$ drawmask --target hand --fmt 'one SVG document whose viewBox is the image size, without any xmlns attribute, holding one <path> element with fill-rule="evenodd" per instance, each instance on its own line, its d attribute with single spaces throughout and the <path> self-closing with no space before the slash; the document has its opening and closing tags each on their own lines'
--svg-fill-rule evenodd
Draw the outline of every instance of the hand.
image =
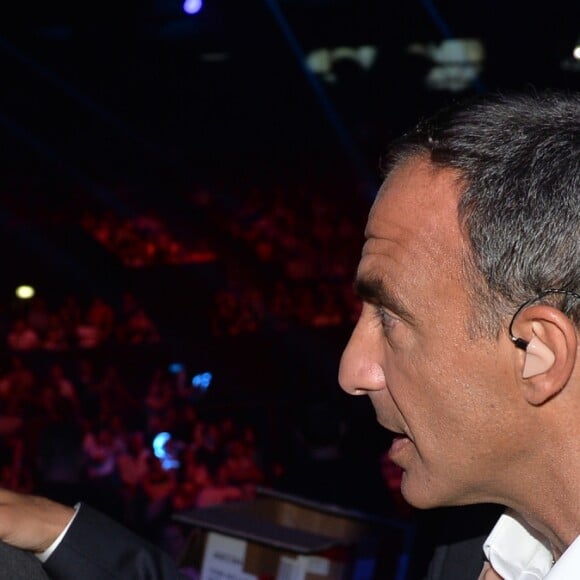
<svg viewBox="0 0 580 580">
<path fill-rule="evenodd" d="M 43 497 L 18 493 L 0 488 L 0 540 L 5 542 L 15 547 L 35 552 L 43 552 L 52 544 L 67 525 L 75 513 L 73 508 L 55 502 Z"/>
</svg>

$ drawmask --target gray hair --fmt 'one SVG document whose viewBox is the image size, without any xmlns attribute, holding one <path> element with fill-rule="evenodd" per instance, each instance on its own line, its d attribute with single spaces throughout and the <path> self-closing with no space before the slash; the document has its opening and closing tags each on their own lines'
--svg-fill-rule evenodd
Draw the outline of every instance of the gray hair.
<svg viewBox="0 0 580 580">
<path fill-rule="evenodd" d="M 580 95 L 561 91 L 537 91 L 517 94 L 488 94 L 448 108 L 421 122 L 411 131 L 393 143 L 388 159 L 390 166 L 396 166 L 415 156 L 427 156 L 435 166 L 452 168 L 458 171 L 462 186 L 458 207 L 459 219 L 470 248 L 465 260 L 465 272 L 476 315 L 472 325 L 473 333 L 495 336 L 504 327 L 507 314 L 543 290 L 554 288 L 580 293 Z M 560 294 L 545 299 L 560 308 L 580 327 L 580 299 Z"/>
</svg>

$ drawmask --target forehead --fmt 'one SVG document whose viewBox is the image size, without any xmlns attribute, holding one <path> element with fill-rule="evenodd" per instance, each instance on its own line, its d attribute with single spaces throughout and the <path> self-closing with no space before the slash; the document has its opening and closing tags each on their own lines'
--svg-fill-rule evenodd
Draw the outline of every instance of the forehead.
<svg viewBox="0 0 580 580">
<path fill-rule="evenodd" d="M 408 286 L 433 285 L 436 281 L 441 287 L 451 282 L 456 284 L 461 278 L 464 243 L 457 215 L 458 194 L 461 188 L 457 173 L 450 169 L 436 168 L 423 158 L 412 158 L 394 170 L 384 182 L 371 209 L 365 233 L 366 238 L 358 275 L 359 279 L 378 279 L 390 286 L 403 285 L 402 292 Z"/>
</svg>

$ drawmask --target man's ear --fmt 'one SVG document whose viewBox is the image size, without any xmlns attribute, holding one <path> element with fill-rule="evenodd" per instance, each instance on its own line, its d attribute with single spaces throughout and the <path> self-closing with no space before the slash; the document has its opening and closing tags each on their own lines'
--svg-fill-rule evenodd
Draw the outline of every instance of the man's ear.
<svg viewBox="0 0 580 580">
<path fill-rule="evenodd" d="M 517 322 L 518 335 L 525 339 L 528 343 L 523 356 L 518 362 L 518 369 L 522 382 L 524 395 L 527 401 L 534 405 L 541 405 L 556 395 L 565 387 L 569 380 L 576 362 L 578 342 L 576 328 L 570 319 L 558 309 L 544 305 L 534 305 L 524 310 L 519 316 Z"/>
</svg>

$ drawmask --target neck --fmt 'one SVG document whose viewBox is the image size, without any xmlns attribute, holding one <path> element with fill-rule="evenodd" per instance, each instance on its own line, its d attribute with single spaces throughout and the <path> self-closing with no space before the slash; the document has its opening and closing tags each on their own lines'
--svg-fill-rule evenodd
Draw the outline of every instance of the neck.
<svg viewBox="0 0 580 580">
<path fill-rule="evenodd" d="M 545 457 L 540 470 L 535 470 L 521 479 L 520 491 L 514 502 L 507 504 L 523 517 L 525 521 L 548 540 L 555 560 L 559 558 L 580 534 L 580 449 L 574 451 L 561 449 L 549 458 Z M 570 458 L 579 458 L 579 465 L 575 464 Z"/>
</svg>

